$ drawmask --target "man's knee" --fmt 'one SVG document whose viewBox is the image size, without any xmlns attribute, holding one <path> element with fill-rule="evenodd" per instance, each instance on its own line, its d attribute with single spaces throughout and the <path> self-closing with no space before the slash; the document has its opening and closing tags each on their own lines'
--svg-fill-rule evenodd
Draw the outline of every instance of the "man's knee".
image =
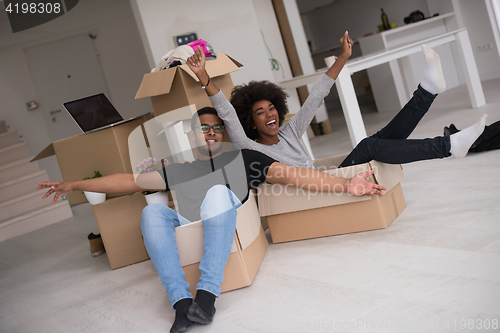
<svg viewBox="0 0 500 333">
<path fill-rule="evenodd" d="M 202 220 L 205 220 L 217 216 L 230 210 L 235 209 L 239 201 L 227 187 L 223 185 L 215 185 L 208 190 L 201 206 L 200 213 Z"/>
</svg>

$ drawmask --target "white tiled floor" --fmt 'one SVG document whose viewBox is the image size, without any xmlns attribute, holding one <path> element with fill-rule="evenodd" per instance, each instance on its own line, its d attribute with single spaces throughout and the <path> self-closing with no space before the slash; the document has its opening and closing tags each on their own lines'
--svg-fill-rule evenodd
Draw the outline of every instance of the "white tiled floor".
<svg viewBox="0 0 500 333">
<path fill-rule="evenodd" d="M 402 184 L 408 206 L 388 229 L 281 244 L 271 244 L 254 283 L 249 287 L 223 294 L 216 303 L 217 311 L 214 322 L 208 326 L 195 326 L 190 332 L 363 332 L 476 332 L 480 324 L 498 328 L 500 317 L 500 207 L 498 196 L 500 185 L 500 150 L 469 155 L 461 160 L 450 159 L 418 162 L 404 166 L 405 177 Z M 90 206 L 86 204 L 72 207 L 76 217 L 0 243 L 0 333 L 135 332 L 167 332 L 173 320 L 174 313 L 150 261 L 111 271 L 105 255 L 94 258 L 89 253 L 88 233 L 98 231 Z M 453 122 L 460 128 L 473 123 L 484 113 L 490 114 L 489 123 L 500 120 L 500 80 L 483 82 L 488 106 L 471 110 L 465 86 L 441 94 L 412 136 L 416 138 L 441 135 L 443 127 Z M 310 140 L 316 158 L 347 152 L 351 148 L 341 111 L 330 111 L 333 133 Z M 368 111 L 363 112 L 368 134 L 372 134 L 389 120 L 394 114 L 380 114 Z"/>
</svg>

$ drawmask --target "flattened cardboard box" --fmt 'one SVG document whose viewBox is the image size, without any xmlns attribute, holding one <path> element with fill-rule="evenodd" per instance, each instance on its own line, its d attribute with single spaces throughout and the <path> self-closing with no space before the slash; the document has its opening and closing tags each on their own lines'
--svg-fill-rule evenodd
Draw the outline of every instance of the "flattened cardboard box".
<svg viewBox="0 0 500 333">
<path fill-rule="evenodd" d="M 132 168 L 130 162 L 128 143 L 128 136 L 134 129 L 154 116 L 150 114 L 134 120 L 109 128 L 90 133 L 82 134 L 65 139 L 53 142 L 49 145 L 30 161 L 35 161 L 55 154 L 62 174 L 63 180 L 70 181 L 81 180 L 86 177 L 92 177 L 97 169 L 103 176 L 118 173 L 132 173 Z M 80 191 L 75 191 L 68 195 L 69 200 L 72 205 L 87 202 L 84 194 Z M 119 196 L 120 195 L 107 195 L 108 198 Z"/>
<path fill-rule="evenodd" d="M 188 65 L 186 64 L 152 73 L 145 74 L 136 95 L 135 99 L 150 97 L 153 105 L 154 113 L 157 116 L 167 112 L 173 110 L 192 104 L 196 104 L 196 109 L 212 105 L 195 74 L 190 70 Z M 243 65 L 222 52 L 218 53 L 216 59 L 206 61 L 206 69 L 211 79 L 221 90 L 228 99 L 234 86 L 229 73 L 236 71 Z"/>
<path fill-rule="evenodd" d="M 266 216 L 273 244 L 275 243 L 321 237 L 377 229 L 387 228 L 390 224 L 406 206 L 400 182 L 404 175 L 400 165 L 391 165 L 373 161 L 360 165 L 338 169 L 333 169 L 342 162 L 346 154 L 314 161 L 316 168 L 343 178 L 350 178 L 359 173 L 374 169 L 375 173 L 371 180 L 388 188 L 383 196 L 376 195 L 357 197 L 344 193 L 327 193 L 303 191 L 296 188 L 286 188 L 280 185 L 261 184 L 258 189 L 259 212 L 262 217 Z"/>
<path fill-rule="evenodd" d="M 118 268 L 149 259 L 143 241 L 141 227 L 141 219 L 142 211 L 147 204 L 143 194 L 137 193 L 109 199 L 103 203 L 92 207 L 112 270 Z M 268 247 L 268 243 L 260 223 L 260 218 L 255 199 L 255 194 L 253 192 L 245 204 L 238 208 L 236 234 L 224 272 L 225 277 L 221 287 L 223 292 L 241 288 L 249 285 L 253 282 Z M 200 276 L 199 263 L 203 255 L 203 232 L 202 221 L 176 227 L 176 236 L 181 264 L 185 272 L 186 280 L 190 285 L 191 292 L 195 295 L 195 288 Z"/>
</svg>

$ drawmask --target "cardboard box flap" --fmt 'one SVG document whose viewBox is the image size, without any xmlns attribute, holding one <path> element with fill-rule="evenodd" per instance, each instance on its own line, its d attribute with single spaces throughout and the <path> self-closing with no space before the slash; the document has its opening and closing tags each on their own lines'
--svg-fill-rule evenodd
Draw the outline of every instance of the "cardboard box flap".
<svg viewBox="0 0 500 333">
<path fill-rule="evenodd" d="M 375 161 L 370 161 L 371 168 L 375 170 L 374 176 L 377 183 L 383 186 L 387 187 L 387 191 L 388 191 L 395 187 L 404 177 L 404 173 L 403 173 L 401 165 L 398 164 L 396 165 L 387 164 Z"/>
<path fill-rule="evenodd" d="M 51 143 L 32 159 L 29 161 L 31 162 L 39 160 L 50 156 L 55 155 L 55 150 L 53 144 L 54 143 Z"/>
<path fill-rule="evenodd" d="M 177 227 L 175 233 L 181 266 L 183 266 L 201 262 L 203 255 L 203 226 L 202 221 L 198 221 L 187 224 Z M 243 250 L 251 244 L 257 237 L 260 231 L 260 220 L 257 207 L 255 200 L 255 193 L 251 192 L 247 201 L 237 209 L 237 217 L 236 226 L 237 236 Z M 231 246 L 231 253 L 237 252 L 238 248 L 236 241 L 236 237 Z"/>
<path fill-rule="evenodd" d="M 245 218 L 237 218 L 237 222 L 236 227 L 238 234 L 239 239 L 242 250 L 244 250 L 251 244 L 252 244 L 259 234 L 261 227 L 259 211 L 256 202 L 256 190 L 251 190 L 249 194 L 248 200 L 242 206 L 237 209 L 238 216 Z"/>
<path fill-rule="evenodd" d="M 174 79 L 176 73 L 178 69 L 174 68 L 172 69 L 167 69 L 152 73 L 148 73 L 144 75 L 140 86 L 136 94 L 135 99 L 156 96 L 169 93 L 171 89 Z"/>
<path fill-rule="evenodd" d="M 237 68 L 243 67 L 243 64 L 242 64 L 230 56 L 226 54 L 225 55 L 239 67 Z"/>
<path fill-rule="evenodd" d="M 363 164 L 357 165 L 341 168 L 332 169 L 324 171 L 322 171 L 336 177 L 345 178 L 349 179 L 357 175 L 357 174 L 365 172 L 371 170 L 370 164 L 367 163 Z"/>
<path fill-rule="evenodd" d="M 235 71 L 242 67 L 243 65 L 227 55 L 223 53 L 217 53 L 217 59 L 207 60 L 205 65 L 207 73 L 211 78 L 227 74 Z M 190 70 L 188 64 L 182 64 L 184 65 L 178 66 L 198 82 L 199 81 L 195 74 Z"/>
<path fill-rule="evenodd" d="M 200 262 L 203 255 L 203 228 L 202 223 L 203 222 L 199 221 L 179 226 L 176 230 L 175 234 L 179 255 L 180 262 L 182 266 Z"/>
<path fill-rule="evenodd" d="M 344 160 L 348 155 L 347 152 L 346 154 L 331 156 L 319 159 L 314 160 L 313 163 L 316 169 L 323 171 L 330 169 L 334 169 L 338 167 Z"/>
<path fill-rule="evenodd" d="M 372 169 L 376 170 L 374 176 L 377 183 L 386 187 L 390 190 L 405 177 L 400 164 L 395 165 L 387 164 L 373 160 L 368 163 L 362 165 L 369 165 L 368 169 L 364 168 L 359 170 L 359 165 L 339 169 L 338 167 L 349 154 L 342 154 L 344 155 L 339 155 L 327 157 L 320 159 L 314 160 L 313 163 L 316 169 L 339 177 L 350 178 L 359 173 Z"/>
</svg>

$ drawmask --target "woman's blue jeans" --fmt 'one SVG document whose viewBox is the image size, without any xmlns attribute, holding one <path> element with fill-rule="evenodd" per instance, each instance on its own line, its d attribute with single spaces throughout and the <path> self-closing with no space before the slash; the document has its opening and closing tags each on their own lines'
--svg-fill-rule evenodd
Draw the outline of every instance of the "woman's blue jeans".
<svg viewBox="0 0 500 333">
<path fill-rule="evenodd" d="M 203 245 L 204 251 L 199 267 L 201 274 L 196 290 L 205 290 L 219 297 L 221 292 L 220 286 L 224 277 L 224 270 L 234 238 L 235 233 L 237 209 L 241 204 L 240 200 L 224 185 L 214 185 L 207 193 L 200 209 L 203 227 L 204 237 Z M 193 298 L 189 290 L 189 284 L 186 282 L 184 272 L 181 266 L 175 235 L 175 228 L 179 226 L 190 222 L 173 210 L 161 204 L 152 204 L 143 209 L 141 225 L 145 246 L 166 291 L 172 306 L 179 300 L 187 298 Z"/>
<path fill-rule="evenodd" d="M 447 157 L 451 156 L 450 150 L 451 146 L 449 136 L 442 136 L 433 138 L 421 139 L 407 139 L 427 111 L 437 95 L 433 95 L 425 90 L 419 85 L 413 96 L 410 100 L 391 121 L 388 125 L 373 135 L 362 140 L 351 152 L 339 167 L 344 167 L 368 162 L 374 160 L 390 164 L 401 164 L 424 160 Z"/>
</svg>

